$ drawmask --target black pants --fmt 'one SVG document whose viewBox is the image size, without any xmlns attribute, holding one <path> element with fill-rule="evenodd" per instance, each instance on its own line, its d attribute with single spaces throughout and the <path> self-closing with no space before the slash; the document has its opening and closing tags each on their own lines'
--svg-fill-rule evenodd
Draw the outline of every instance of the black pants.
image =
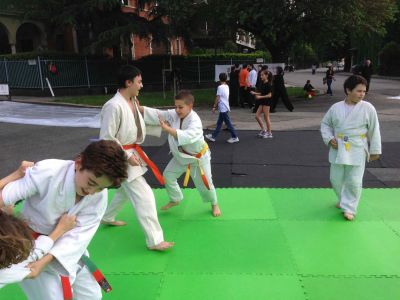
<svg viewBox="0 0 400 300">
<path fill-rule="evenodd" d="M 244 107 L 245 103 L 249 103 L 250 100 L 248 99 L 250 98 L 249 89 L 242 86 L 239 88 L 239 92 L 240 106 L 243 107 Z"/>
<path fill-rule="evenodd" d="M 280 98 L 282 98 L 282 101 L 287 109 L 291 112 L 294 108 L 287 94 L 286 88 L 279 88 L 274 90 L 272 96 L 273 96 L 271 108 L 271 111 L 274 111 Z"/>
<path fill-rule="evenodd" d="M 239 105 L 239 87 L 234 85 L 229 87 L 229 102 L 230 106 L 234 107 Z"/>
</svg>

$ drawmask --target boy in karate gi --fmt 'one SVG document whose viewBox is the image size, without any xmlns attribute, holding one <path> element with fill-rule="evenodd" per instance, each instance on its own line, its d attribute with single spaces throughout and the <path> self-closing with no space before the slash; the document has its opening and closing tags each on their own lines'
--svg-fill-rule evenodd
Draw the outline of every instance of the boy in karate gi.
<svg viewBox="0 0 400 300">
<path fill-rule="evenodd" d="M 333 188 L 338 198 L 337 207 L 342 209 L 344 216 L 347 220 L 353 220 L 356 213 L 362 190 L 362 183 L 365 167 L 365 161 L 373 161 L 378 159 L 381 153 L 381 139 L 377 114 L 375 109 L 372 104 L 363 100 L 366 92 L 367 82 L 363 77 L 356 75 L 351 75 L 344 83 L 344 89 L 346 96 L 345 100 L 332 105 L 322 120 L 321 125 L 321 132 L 324 143 L 329 146 L 330 180 Z M 370 144 L 368 147 L 368 140 Z"/>
<path fill-rule="evenodd" d="M 41 235 L 35 241 L 30 229 L 24 220 L 7 213 L 7 210 L 0 209 L 0 289 L 8 284 L 19 282 L 31 276 L 31 270 L 27 264 L 38 260 L 48 253 L 56 240 L 69 230 L 75 227 L 76 223 L 76 216 L 65 214 L 61 217 L 56 227 L 49 236 Z M 23 177 L 27 168 L 35 165 L 30 162 L 23 161 L 19 169 L 8 176 L 0 180 L 0 191 L 8 183 Z"/>
<path fill-rule="evenodd" d="M 108 101 L 103 107 L 101 114 L 101 121 L 100 138 L 107 140 L 114 140 L 125 150 L 128 157 L 128 179 L 122 183 L 108 207 L 102 221 L 105 224 L 117 226 L 125 225 L 124 221 L 116 221 L 115 217 L 122 208 L 128 198 L 135 210 L 139 222 L 145 234 L 148 249 L 153 250 L 163 251 L 173 246 L 174 242 L 168 242 L 164 241 L 163 232 L 158 220 L 156 208 L 155 199 L 153 192 L 143 176 L 147 169 L 144 164 L 150 166 L 160 183 L 164 185 L 164 180 L 157 168 L 148 158 L 139 145 L 144 142 L 146 135 L 146 129 L 143 118 L 139 112 L 134 100 L 138 95 L 140 90 L 143 86 L 142 81 L 141 71 L 135 67 L 130 65 L 125 65 L 119 70 L 118 81 L 120 88 L 113 98 Z"/>
<path fill-rule="evenodd" d="M 217 202 L 217 198 L 215 188 L 212 181 L 211 168 L 211 154 L 207 144 L 204 140 L 202 123 L 200 118 L 197 113 L 193 111 L 194 98 L 190 91 L 181 90 L 175 97 L 175 109 L 168 110 L 164 111 L 147 107 L 140 107 L 140 111 L 144 113 L 144 121 L 150 125 L 159 125 L 162 129 L 168 133 L 168 139 L 170 150 L 173 156 L 163 172 L 165 180 L 165 188 L 171 201 L 160 209 L 167 210 L 174 206 L 178 205 L 183 198 L 182 192 L 176 180 L 186 171 L 185 181 L 186 185 L 190 175 L 204 202 L 211 202 L 211 209 L 214 217 L 220 216 L 221 212 Z"/>
<path fill-rule="evenodd" d="M 23 280 L 20 284 L 29 300 L 60 300 L 68 297 L 72 294 L 71 285 L 74 299 L 102 299 L 100 288 L 93 276 L 82 262 L 81 257 L 87 253 L 87 247 L 98 227 L 107 205 L 107 187 L 118 186 L 123 179 L 127 177 L 127 161 L 125 153 L 118 144 L 112 141 L 102 140 L 91 144 L 73 161 L 51 159 L 38 162 L 34 167 L 27 169 L 24 177 L 6 185 L 0 194 L 0 207 L 13 204 L 20 199 L 26 199 L 21 214 L 36 236 L 43 235 L 49 235 L 55 228 L 61 216 L 65 214 L 76 215 L 76 227 L 67 232 L 56 241 L 48 253 L 40 259 L 30 264 L 32 279 Z"/>
</svg>

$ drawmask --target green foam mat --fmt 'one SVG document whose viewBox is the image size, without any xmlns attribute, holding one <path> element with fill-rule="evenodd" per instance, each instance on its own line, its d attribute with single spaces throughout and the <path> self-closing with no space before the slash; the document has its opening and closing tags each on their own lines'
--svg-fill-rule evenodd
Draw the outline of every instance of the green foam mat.
<svg viewBox="0 0 400 300">
<path fill-rule="evenodd" d="M 183 203 L 166 211 L 160 211 L 160 207 L 169 201 L 164 189 L 154 189 L 160 222 L 164 230 L 165 239 L 177 242 L 174 248 L 164 253 L 148 251 L 145 246 L 144 235 L 137 221 L 131 205 L 128 201 L 117 218 L 127 222 L 127 226 L 119 227 L 101 226 L 89 247 L 91 257 L 106 276 L 113 288 L 112 292 L 104 295 L 104 299 L 172 300 L 179 299 L 248 299 L 327 300 L 346 299 L 359 300 L 400 299 L 400 189 L 364 189 L 356 219 L 352 222 L 345 221 L 339 209 L 335 208 L 336 199 L 332 189 L 304 189 L 230 188 L 216 190 L 223 216 L 216 218 L 211 216 L 209 203 L 202 202 L 199 193 L 193 189 L 185 189 Z M 0 290 L 0 299 L 15 300 L 26 299 L 17 285 L 10 285 Z"/>
</svg>

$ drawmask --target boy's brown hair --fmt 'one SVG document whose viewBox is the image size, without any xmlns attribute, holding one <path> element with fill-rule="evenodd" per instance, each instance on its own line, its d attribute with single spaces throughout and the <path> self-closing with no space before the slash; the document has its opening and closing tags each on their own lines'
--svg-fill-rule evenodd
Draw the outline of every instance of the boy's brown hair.
<svg viewBox="0 0 400 300">
<path fill-rule="evenodd" d="M 127 157 L 124 150 L 122 148 L 117 142 L 110 140 L 101 140 L 89 144 L 79 156 L 81 159 L 81 170 L 85 170 L 92 171 L 97 178 L 104 175 L 113 181 L 113 186 L 116 187 L 120 186 L 121 182 L 128 177 L 127 169 L 128 167 Z"/>
<path fill-rule="evenodd" d="M 32 250 L 34 246 L 34 243 L 31 231 L 26 223 L 22 220 L 14 216 L 8 214 L 4 212 L 0 208 L 0 269 L 8 268 L 13 264 L 19 263 L 27 259 Z"/>
<path fill-rule="evenodd" d="M 194 102 L 195 100 L 193 95 L 190 90 L 180 90 L 176 96 L 175 95 L 175 100 L 183 100 L 185 104 L 189 105 L 190 104 L 194 104 Z"/>
</svg>

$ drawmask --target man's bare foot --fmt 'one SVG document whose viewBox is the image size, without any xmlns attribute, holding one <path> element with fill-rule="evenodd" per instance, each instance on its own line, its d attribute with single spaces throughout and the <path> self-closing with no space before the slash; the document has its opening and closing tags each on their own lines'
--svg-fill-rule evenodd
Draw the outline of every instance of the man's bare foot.
<svg viewBox="0 0 400 300">
<path fill-rule="evenodd" d="M 340 202 L 336 202 L 338 203 L 334 206 L 337 208 L 342 208 L 340 206 Z"/>
<path fill-rule="evenodd" d="M 216 205 L 212 205 L 212 213 L 214 217 L 219 217 L 221 214 L 220 208 L 219 208 L 218 204 L 214 204 Z"/>
<path fill-rule="evenodd" d="M 350 213 L 345 212 L 343 215 L 344 215 L 345 219 L 349 220 L 347 221 L 352 221 L 354 219 L 354 215 Z"/>
<path fill-rule="evenodd" d="M 119 220 L 113 221 L 106 221 L 102 220 L 101 223 L 105 225 L 116 226 L 125 226 L 126 224 L 126 222 L 122 221 L 117 221 Z"/>
<path fill-rule="evenodd" d="M 165 211 L 168 210 L 173 207 L 179 205 L 180 202 L 175 202 L 171 201 L 169 202 L 165 205 L 161 207 L 161 210 Z"/>
<path fill-rule="evenodd" d="M 175 243 L 173 242 L 168 242 L 164 241 L 154 246 L 148 247 L 149 250 L 158 251 L 164 251 L 168 249 L 173 247 Z"/>
</svg>

